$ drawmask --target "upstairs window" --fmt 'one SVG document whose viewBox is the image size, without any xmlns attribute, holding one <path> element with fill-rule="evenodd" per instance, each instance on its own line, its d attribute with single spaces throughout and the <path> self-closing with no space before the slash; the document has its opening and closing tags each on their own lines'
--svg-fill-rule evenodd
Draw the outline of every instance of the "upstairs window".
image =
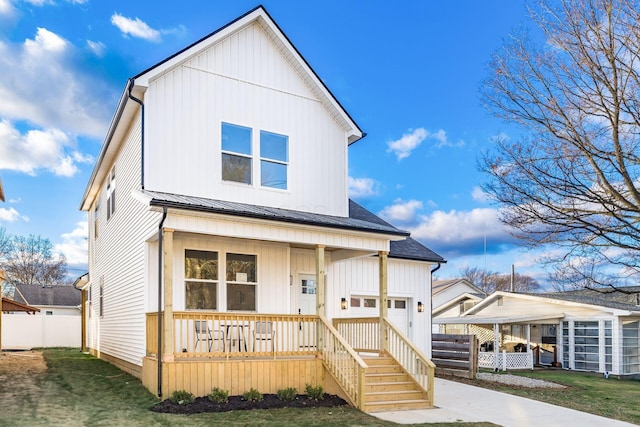
<svg viewBox="0 0 640 427">
<path fill-rule="evenodd" d="M 280 189 L 287 189 L 288 142 L 287 136 L 260 130 L 260 154 L 261 184 L 262 186 Z"/>
<path fill-rule="evenodd" d="M 226 123 L 222 123 L 222 179 L 226 181 L 232 181 L 247 184 L 252 184 L 252 132 L 251 128 Z"/>
<path fill-rule="evenodd" d="M 100 202 L 100 195 L 98 195 L 96 201 L 94 213 L 94 239 L 97 239 L 99 234 L 99 222 Z"/>
<path fill-rule="evenodd" d="M 111 171 L 111 172 L 108 178 L 107 187 L 107 219 L 108 221 L 115 212 L 115 198 L 116 194 L 115 189 L 116 185 L 115 174 L 115 166 Z"/>
</svg>

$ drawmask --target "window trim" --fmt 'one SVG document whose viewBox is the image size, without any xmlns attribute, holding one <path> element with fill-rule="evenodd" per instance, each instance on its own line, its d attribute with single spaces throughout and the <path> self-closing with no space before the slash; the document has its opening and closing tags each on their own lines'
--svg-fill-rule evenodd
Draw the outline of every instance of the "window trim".
<svg viewBox="0 0 640 427">
<path fill-rule="evenodd" d="M 221 178 L 223 182 L 225 182 L 253 186 L 254 176 L 254 145 L 253 141 L 254 135 L 253 128 L 229 122 L 221 121 L 220 130 L 221 141 L 220 145 L 221 153 Z M 224 126 L 226 125 L 246 129 L 250 131 L 249 140 L 249 154 L 228 150 L 223 148 L 224 143 L 223 138 Z M 224 174 L 224 157 L 225 155 L 238 157 L 248 159 L 249 161 L 249 182 L 241 181 L 230 179 L 225 179 Z"/>
<path fill-rule="evenodd" d="M 107 215 L 107 220 L 108 222 L 115 213 L 116 209 L 116 186 L 115 165 L 111 170 L 107 179 L 106 195 Z"/>
<path fill-rule="evenodd" d="M 259 134 L 260 138 L 259 142 L 260 186 L 265 188 L 288 191 L 289 165 L 289 136 L 275 132 L 260 129 Z M 274 135 L 285 138 L 285 160 L 281 160 L 263 156 L 262 153 L 262 138 L 263 134 Z M 263 163 L 268 163 L 278 165 L 285 166 L 285 177 L 284 188 L 270 185 L 265 185 L 262 178 L 263 168 Z"/>
<path fill-rule="evenodd" d="M 183 271 L 184 283 L 184 308 L 188 311 L 220 311 L 220 297 L 221 275 L 220 269 L 221 259 L 220 251 L 216 250 L 200 249 L 195 249 L 184 247 L 183 263 L 186 269 Z M 216 270 L 217 279 L 200 279 L 187 277 L 186 267 L 187 251 L 207 252 L 216 254 L 217 267 Z M 198 283 L 207 283 L 215 285 L 215 308 L 187 308 L 187 282 Z"/>
<path fill-rule="evenodd" d="M 224 282 L 226 302 L 226 311 L 231 312 L 246 312 L 253 313 L 258 311 L 258 282 L 259 284 L 258 253 L 253 253 L 225 252 L 225 269 Z M 227 280 L 229 255 L 233 255 L 250 256 L 254 257 L 255 273 L 255 281 L 245 281 Z M 254 308 L 250 310 L 229 309 L 229 285 L 236 285 L 253 286 L 254 290 Z"/>
</svg>

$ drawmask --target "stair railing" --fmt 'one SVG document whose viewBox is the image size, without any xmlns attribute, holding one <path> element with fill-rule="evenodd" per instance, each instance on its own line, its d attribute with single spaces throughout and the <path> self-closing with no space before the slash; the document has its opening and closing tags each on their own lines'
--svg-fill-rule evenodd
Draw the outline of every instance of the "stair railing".
<svg viewBox="0 0 640 427">
<path fill-rule="evenodd" d="M 320 316 L 318 327 L 322 345 L 319 349 L 322 355 L 323 364 L 336 380 L 338 384 L 357 408 L 361 410 L 365 409 L 365 376 L 367 365 L 362 359 L 329 322 L 325 317 Z"/>
</svg>

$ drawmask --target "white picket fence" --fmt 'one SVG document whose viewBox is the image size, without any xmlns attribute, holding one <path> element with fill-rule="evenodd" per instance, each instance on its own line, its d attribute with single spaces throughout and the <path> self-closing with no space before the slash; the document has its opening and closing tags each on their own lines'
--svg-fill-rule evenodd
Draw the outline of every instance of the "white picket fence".
<svg viewBox="0 0 640 427">
<path fill-rule="evenodd" d="M 75 315 L 50 315 L 2 314 L 2 350 L 21 350 L 39 347 L 81 347 L 81 316 Z"/>
<path fill-rule="evenodd" d="M 533 352 L 509 352 L 503 351 L 497 354 L 497 360 L 495 352 L 478 352 L 478 366 L 482 368 L 496 369 L 505 371 L 512 369 L 533 369 Z"/>
</svg>

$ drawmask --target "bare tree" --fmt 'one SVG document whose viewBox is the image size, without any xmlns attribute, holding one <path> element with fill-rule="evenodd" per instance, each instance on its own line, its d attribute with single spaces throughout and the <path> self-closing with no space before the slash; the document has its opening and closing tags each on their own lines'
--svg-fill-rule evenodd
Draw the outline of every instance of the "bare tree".
<svg viewBox="0 0 640 427">
<path fill-rule="evenodd" d="M 562 0 L 558 2 L 542 1 L 530 15 L 546 37 L 545 45 L 535 45 L 527 34 L 511 36 L 501 50 L 492 57 L 492 73 L 481 90 L 486 107 L 497 116 L 521 126 L 525 136 L 515 142 L 505 137 L 496 139 L 497 153 L 483 156 L 480 166 L 491 178 L 482 188 L 502 205 L 501 220 L 527 245 L 553 244 L 565 249 L 562 254 L 546 261 L 566 265 L 590 284 L 611 284 L 612 278 L 591 273 L 617 266 L 616 275 L 620 272 L 633 276 L 640 272 L 640 157 L 637 152 L 640 145 L 640 6 L 636 0 Z"/>
<path fill-rule="evenodd" d="M 485 293 L 490 294 L 496 291 L 509 291 L 511 288 L 511 275 L 494 272 L 487 272 L 476 267 L 466 267 L 460 270 L 460 275 L 479 288 Z M 540 286 L 536 279 L 529 276 L 516 273 L 514 276 L 514 292 L 534 292 L 538 290 Z"/>
<path fill-rule="evenodd" d="M 10 281 L 24 284 L 45 286 L 46 285 L 54 285 L 62 283 L 66 275 L 66 259 L 62 256 L 53 255 L 53 246 L 49 239 L 44 238 L 40 236 L 30 235 L 28 237 L 20 236 L 13 236 L 10 240 L 10 247 L 8 252 L 0 263 L 0 268 L 4 269 L 7 277 Z"/>
</svg>

